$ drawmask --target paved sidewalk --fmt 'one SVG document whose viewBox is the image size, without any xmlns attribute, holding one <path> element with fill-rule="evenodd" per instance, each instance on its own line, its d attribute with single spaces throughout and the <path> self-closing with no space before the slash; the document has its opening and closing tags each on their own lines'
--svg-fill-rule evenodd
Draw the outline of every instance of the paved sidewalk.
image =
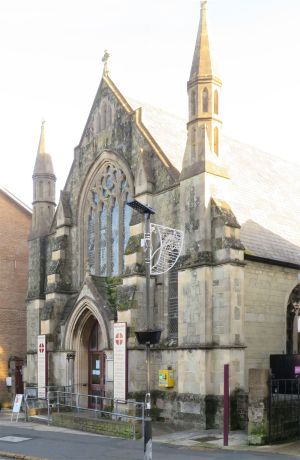
<svg viewBox="0 0 300 460">
<path fill-rule="evenodd" d="M 153 442 L 195 449 L 200 449 L 204 447 L 214 449 L 246 450 L 256 452 L 274 453 L 284 455 L 291 455 L 300 457 L 300 440 L 287 443 L 268 446 L 249 446 L 247 443 L 247 436 L 245 432 L 241 431 L 234 431 L 229 434 L 229 447 L 223 447 L 223 436 L 221 431 L 217 430 L 201 430 L 191 427 L 187 427 L 187 429 L 182 429 L 170 423 L 162 422 L 153 422 Z M 0 413 L 0 431 L 2 426 L 9 426 L 17 428 L 30 428 L 37 431 L 43 431 L 61 433 L 78 434 L 78 431 L 52 426 L 48 426 L 45 422 L 41 423 L 36 421 L 25 422 L 24 415 L 20 413 L 19 422 L 10 422 L 11 416 L 10 411 L 2 411 Z M 84 432 L 80 432 L 82 435 L 96 437 L 100 435 Z M 0 451 L 0 456 L 5 457 L 4 453 Z"/>
<path fill-rule="evenodd" d="M 234 431 L 229 433 L 229 443 L 228 447 L 223 447 L 223 433 L 219 430 L 198 430 L 194 428 L 179 431 L 178 427 L 171 424 L 161 423 L 153 423 L 153 441 L 170 444 L 183 446 L 192 448 L 203 447 L 224 449 L 237 450 L 250 450 L 250 451 L 291 455 L 300 457 L 300 439 L 296 441 L 286 443 L 262 446 L 249 446 L 246 432 L 242 431 Z"/>
</svg>

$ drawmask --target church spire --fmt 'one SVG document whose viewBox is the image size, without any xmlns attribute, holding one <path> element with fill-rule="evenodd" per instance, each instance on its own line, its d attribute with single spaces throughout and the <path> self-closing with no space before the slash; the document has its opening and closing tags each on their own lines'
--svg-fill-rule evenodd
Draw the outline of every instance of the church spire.
<svg viewBox="0 0 300 460">
<path fill-rule="evenodd" d="M 41 131 L 39 143 L 38 150 L 38 154 L 41 154 L 46 153 L 45 148 L 45 132 L 44 128 L 45 120 L 43 120 L 42 123 L 41 127 Z"/>
<path fill-rule="evenodd" d="M 220 95 L 222 84 L 221 80 L 216 75 L 214 69 L 210 46 L 207 23 L 207 0 L 202 0 L 200 19 L 194 53 L 189 80 L 187 85 L 189 104 L 188 134 L 186 148 L 183 161 L 181 176 L 181 180 L 185 179 L 204 172 L 210 172 L 217 175 L 223 175 L 222 158 L 220 140 L 220 132 L 222 124 L 219 111 Z"/>
<path fill-rule="evenodd" d="M 207 23 L 207 0 L 201 0 L 201 13 L 196 42 L 192 64 L 190 75 L 190 81 L 200 77 L 205 77 L 213 75 L 213 64 L 210 47 L 208 34 Z"/>
<path fill-rule="evenodd" d="M 37 153 L 33 174 L 33 213 L 31 233 L 31 237 L 38 237 L 46 235 L 49 231 L 53 218 L 55 210 L 55 185 L 56 179 L 53 168 L 52 159 L 50 155 L 46 153 L 45 144 L 45 128 L 44 126 L 45 122 L 43 121 L 41 126 L 41 130 Z"/>
<path fill-rule="evenodd" d="M 46 153 L 45 146 L 45 121 L 43 120 L 42 122 L 39 143 L 38 147 L 36 160 L 33 175 L 40 174 L 46 174 L 53 175 L 55 178 L 54 174 L 52 162 L 52 159 L 50 155 Z"/>
</svg>

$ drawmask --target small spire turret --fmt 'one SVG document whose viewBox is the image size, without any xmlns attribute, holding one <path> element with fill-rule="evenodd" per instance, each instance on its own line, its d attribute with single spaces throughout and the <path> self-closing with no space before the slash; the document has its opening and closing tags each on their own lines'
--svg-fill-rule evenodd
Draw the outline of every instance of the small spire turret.
<svg viewBox="0 0 300 460">
<path fill-rule="evenodd" d="M 207 0 L 201 0 L 201 12 L 197 36 L 189 80 L 187 86 L 188 90 L 189 106 L 188 135 L 182 168 L 181 180 L 203 172 L 213 171 L 218 175 L 222 174 L 220 168 L 222 164 L 220 142 L 220 132 L 222 124 L 219 108 L 220 94 L 222 83 L 219 77 L 217 77 L 214 68 L 209 39 L 207 23 Z"/>
<path fill-rule="evenodd" d="M 45 122 L 43 119 L 41 127 L 41 131 L 33 175 L 33 210 L 31 234 L 32 237 L 38 237 L 46 235 L 49 231 L 51 226 L 55 210 L 55 185 L 56 179 L 53 168 L 52 159 L 50 155 L 46 153 L 45 144 Z"/>
</svg>

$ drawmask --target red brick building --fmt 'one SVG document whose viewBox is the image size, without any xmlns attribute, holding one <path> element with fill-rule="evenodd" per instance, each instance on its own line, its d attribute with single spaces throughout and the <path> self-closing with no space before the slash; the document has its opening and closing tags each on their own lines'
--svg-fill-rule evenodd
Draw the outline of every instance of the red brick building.
<svg viewBox="0 0 300 460">
<path fill-rule="evenodd" d="M 4 188 L 0 187 L 0 403 L 9 403 L 15 393 L 22 391 L 22 367 L 26 352 L 26 310 L 25 301 L 27 290 L 28 264 L 28 238 L 31 222 L 32 212 L 28 207 Z M 11 386 L 7 386 L 10 382 L 5 379 L 11 375 Z"/>
</svg>

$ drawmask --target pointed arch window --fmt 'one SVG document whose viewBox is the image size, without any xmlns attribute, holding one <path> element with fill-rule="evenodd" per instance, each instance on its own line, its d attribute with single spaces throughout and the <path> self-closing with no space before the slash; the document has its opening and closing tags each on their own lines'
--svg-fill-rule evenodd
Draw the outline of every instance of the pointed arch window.
<svg viewBox="0 0 300 460">
<path fill-rule="evenodd" d="M 218 127 L 215 127 L 214 130 L 214 153 L 218 155 L 219 153 L 219 132 Z"/>
<path fill-rule="evenodd" d="M 118 274 L 119 272 L 119 206 L 117 201 L 116 199 L 112 210 L 112 275 L 114 276 Z"/>
<path fill-rule="evenodd" d="M 216 89 L 214 92 L 214 114 L 218 114 L 219 112 L 219 97 L 218 92 Z"/>
<path fill-rule="evenodd" d="M 124 253 L 129 237 L 129 227 L 131 216 L 131 208 L 125 205 L 131 195 L 131 191 L 126 177 L 122 170 L 116 165 L 106 163 L 99 171 L 94 178 L 91 189 L 88 193 L 88 201 L 87 206 L 89 210 L 87 217 L 87 255 L 86 259 L 89 265 L 91 273 L 100 276 L 117 276 L 123 272 L 124 262 Z"/>
<path fill-rule="evenodd" d="M 88 220 L 88 231 L 87 246 L 89 267 L 90 267 L 91 274 L 95 274 L 95 213 L 93 208 L 91 208 L 89 213 Z"/>
<path fill-rule="evenodd" d="M 289 297 L 287 309 L 286 324 L 286 353 L 289 354 L 300 353 L 300 284 L 298 284 L 293 290 Z"/>
<path fill-rule="evenodd" d="M 192 128 L 191 135 L 191 158 L 192 164 L 195 161 L 196 157 L 196 129 L 194 128 Z"/>
<path fill-rule="evenodd" d="M 209 98 L 208 89 L 206 88 L 205 87 L 202 93 L 202 111 L 205 113 L 209 112 L 208 111 L 208 106 Z"/>
<path fill-rule="evenodd" d="M 196 114 L 196 94 L 195 90 L 192 90 L 191 95 L 191 116 L 195 116 Z"/>
<path fill-rule="evenodd" d="M 107 224 L 107 209 L 105 204 L 103 202 L 102 207 L 102 209 L 100 213 L 99 232 L 99 255 L 100 275 L 104 276 L 106 275 L 107 267 L 107 246 L 106 242 Z"/>
</svg>

